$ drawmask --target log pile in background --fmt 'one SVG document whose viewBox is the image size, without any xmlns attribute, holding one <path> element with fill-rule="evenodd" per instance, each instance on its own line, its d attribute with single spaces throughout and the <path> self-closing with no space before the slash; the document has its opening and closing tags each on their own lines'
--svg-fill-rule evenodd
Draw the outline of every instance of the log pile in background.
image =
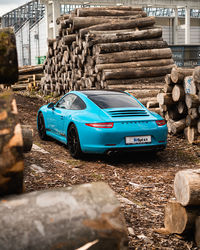
<svg viewBox="0 0 200 250">
<path fill-rule="evenodd" d="M 175 135 L 177 134 L 184 133 L 186 138 L 189 143 L 200 143 L 200 67 L 196 67 L 195 69 L 186 69 L 175 67 L 171 70 L 171 74 L 166 75 L 165 79 L 166 83 L 163 89 L 163 93 L 159 93 L 157 96 L 161 111 L 167 122 L 169 132 Z"/>
<path fill-rule="evenodd" d="M 165 207 L 164 230 L 159 232 L 182 234 L 189 235 L 190 237 L 195 234 L 195 240 L 198 247 L 200 247 L 200 169 L 193 170 L 192 168 L 187 170 L 180 171 L 175 175 L 174 186 L 174 191 L 176 199 L 170 199 L 168 203 L 167 203 Z"/>
<path fill-rule="evenodd" d="M 147 98 L 155 102 L 156 95 L 163 86 L 164 76 L 170 72 L 173 64 L 172 54 L 167 44 L 162 38 L 162 29 L 154 26 L 155 22 L 155 17 L 147 17 L 146 13 L 139 8 L 125 6 L 113 7 L 87 8 L 77 9 L 69 15 L 64 15 L 56 21 L 60 26 L 58 39 L 48 41 L 48 54 L 44 66 L 45 77 L 41 80 L 41 90 L 44 95 L 61 95 L 71 90 L 94 89 L 117 89 L 130 91 L 138 98 L 145 97 L 144 103 L 147 104 Z"/>
<path fill-rule="evenodd" d="M 14 91 L 27 90 L 31 91 L 34 90 L 38 90 L 40 85 L 41 78 L 44 76 L 43 71 L 43 66 L 41 65 L 38 65 L 34 66 L 24 66 L 19 68 L 19 73 L 18 82 L 11 86 L 11 89 Z"/>
</svg>

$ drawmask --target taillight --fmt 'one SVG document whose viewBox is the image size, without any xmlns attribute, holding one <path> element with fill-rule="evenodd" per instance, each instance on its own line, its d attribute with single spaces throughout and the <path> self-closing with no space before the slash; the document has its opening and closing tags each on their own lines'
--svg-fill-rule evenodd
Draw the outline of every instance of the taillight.
<svg viewBox="0 0 200 250">
<path fill-rule="evenodd" d="M 110 122 L 106 123 L 86 123 L 85 125 L 96 128 L 113 128 L 114 123 Z"/>
<path fill-rule="evenodd" d="M 164 126 L 166 123 L 166 121 L 164 120 L 157 120 L 156 122 L 158 126 Z"/>
</svg>

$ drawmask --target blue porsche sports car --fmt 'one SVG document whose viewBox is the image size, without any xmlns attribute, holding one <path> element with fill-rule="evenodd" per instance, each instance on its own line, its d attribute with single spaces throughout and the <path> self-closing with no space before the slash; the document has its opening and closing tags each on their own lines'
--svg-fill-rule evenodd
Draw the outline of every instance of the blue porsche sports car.
<svg viewBox="0 0 200 250">
<path fill-rule="evenodd" d="M 82 153 L 98 153 L 102 154 L 114 151 L 133 150 L 147 150 L 158 151 L 162 150 L 166 147 L 167 139 L 167 128 L 165 120 L 158 114 L 150 111 L 146 108 L 135 98 L 129 94 L 121 91 L 101 90 L 85 90 L 83 91 L 72 91 L 63 96 L 56 104 L 52 103 L 41 107 L 38 112 L 37 122 L 38 130 L 41 139 L 45 139 L 49 136 L 54 138 L 62 143 L 67 144 L 71 155 L 76 158 L 80 157 Z"/>
</svg>

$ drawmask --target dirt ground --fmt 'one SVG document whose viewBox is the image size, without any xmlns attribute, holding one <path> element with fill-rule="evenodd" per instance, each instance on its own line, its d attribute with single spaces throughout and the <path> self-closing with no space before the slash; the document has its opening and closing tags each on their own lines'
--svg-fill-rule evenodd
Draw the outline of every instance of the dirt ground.
<svg viewBox="0 0 200 250">
<path fill-rule="evenodd" d="M 200 168 L 200 147 L 190 145 L 182 138 L 169 136 L 167 149 L 153 156 L 148 154 L 118 154 L 113 157 L 109 157 L 94 155 L 88 155 L 82 160 L 76 160 L 71 157 L 65 146 L 53 140 L 45 141 L 40 141 L 36 128 L 36 120 L 37 112 L 40 106 L 47 102 L 35 96 L 30 97 L 23 94 L 17 93 L 16 97 L 21 124 L 31 125 L 34 129 L 34 147 L 30 153 L 25 154 L 25 182 L 26 192 L 57 187 L 62 187 L 89 182 L 103 181 L 107 182 L 116 193 L 121 202 L 121 207 L 124 214 L 129 232 L 129 249 L 197 249 L 192 240 L 192 234 L 190 239 L 177 235 L 167 235 L 159 234 L 153 230 L 163 227 L 164 215 L 164 208 L 169 198 L 174 197 L 173 190 L 173 181 L 176 172 L 183 169 L 196 168 Z M 37 145 L 43 149 L 43 152 L 38 151 Z"/>
</svg>

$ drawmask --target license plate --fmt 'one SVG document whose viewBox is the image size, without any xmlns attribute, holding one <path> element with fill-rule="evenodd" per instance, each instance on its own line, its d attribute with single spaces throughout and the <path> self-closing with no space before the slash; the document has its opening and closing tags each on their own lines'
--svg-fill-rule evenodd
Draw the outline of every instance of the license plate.
<svg viewBox="0 0 200 250">
<path fill-rule="evenodd" d="M 147 144 L 151 143 L 151 136 L 135 136 L 133 137 L 125 137 L 125 140 L 126 144 Z"/>
</svg>

